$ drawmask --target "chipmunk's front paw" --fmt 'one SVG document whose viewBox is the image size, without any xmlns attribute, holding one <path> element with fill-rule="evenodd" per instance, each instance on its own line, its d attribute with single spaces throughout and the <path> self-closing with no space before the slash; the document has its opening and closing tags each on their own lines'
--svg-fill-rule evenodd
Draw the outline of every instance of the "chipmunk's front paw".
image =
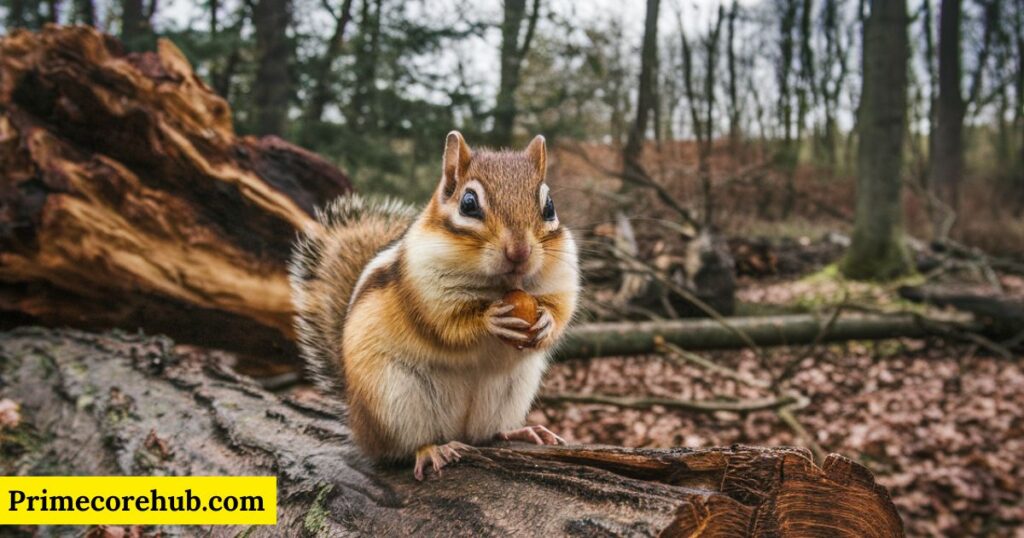
<svg viewBox="0 0 1024 538">
<path fill-rule="evenodd" d="M 529 345 L 532 337 L 530 331 L 530 324 L 525 320 L 509 315 L 515 306 L 499 301 L 492 304 L 486 312 L 486 324 L 488 332 L 493 335 L 521 348 Z"/>
<path fill-rule="evenodd" d="M 528 329 L 529 333 L 533 335 L 529 343 L 529 347 L 533 347 L 543 349 L 551 346 L 554 342 L 554 338 L 552 338 L 555 322 L 553 317 L 548 309 L 544 307 L 538 307 L 539 317 L 536 323 Z"/>
</svg>

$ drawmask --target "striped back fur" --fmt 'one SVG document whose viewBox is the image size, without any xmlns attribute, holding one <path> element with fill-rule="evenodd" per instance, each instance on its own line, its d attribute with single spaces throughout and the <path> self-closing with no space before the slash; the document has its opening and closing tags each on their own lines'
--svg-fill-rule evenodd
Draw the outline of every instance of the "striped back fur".
<svg viewBox="0 0 1024 538">
<path fill-rule="evenodd" d="M 289 268 L 293 303 L 296 312 L 295 323 L 299 346 L 309 374 L 319 388 L 337 396 L 344 391 L 344 366 L 342 354 L 343 330 L 351 293 L 364 268 L 378 252 L 401 237 L 417 215 L 415 208 L 397 200 L 386 198 L 369 198 L 353 194 L 341 197 L 316 212 L 317 224 L 301 233 L 293 250 Z"/>
</svg>

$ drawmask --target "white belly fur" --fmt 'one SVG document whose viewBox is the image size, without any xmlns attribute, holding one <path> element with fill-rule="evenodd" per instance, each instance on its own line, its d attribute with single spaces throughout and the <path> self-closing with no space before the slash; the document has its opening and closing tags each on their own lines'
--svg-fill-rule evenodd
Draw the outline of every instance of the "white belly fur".
<svg viewBox="0 0 1024 538">
<path fill-rule="evenodd" d="M 400 439 L 405 446 L 392 448 L 407 454 L 426 444 L 439 443 L 456 440 L 473 444 L 491 439 L 496 433 L 520 427 L 527 413 L 538 388 L 546 361 L 544 353 L 538 352 L 522 356 L 520 352 L 515 352 L 519 357 L 509 357 L 509 367 L 500 369 L 467 367 L 462 369 L 433 368 L 428 372 L 403 361 L 392 361 L 384 378 L 391 380 L 382 389 L 383 426 L 394 433 L 393 439 Z"/>
</svg>

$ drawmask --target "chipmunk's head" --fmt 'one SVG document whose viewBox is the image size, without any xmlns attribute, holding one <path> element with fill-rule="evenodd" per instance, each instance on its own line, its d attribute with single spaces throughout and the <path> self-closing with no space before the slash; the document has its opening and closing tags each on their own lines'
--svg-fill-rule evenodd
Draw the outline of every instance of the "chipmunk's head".
<svg viewBox="0 0 1024 538">
<path fill-rule="evenodd" d="M 536 276 L 547 264 L 567 259 L 565 248 L 573 246 L 567 232 L 561 225 L 548 187 L 545 182 L 547 159 L 545 141 L 542 136 L 536 136 L 524 151 L 507 151 L 471 150 L 460 133 L 453 131 L 447 135 L 441 181 L 427 211 L 428 221 L 433 233 L 445 236 L 445 242 L 455 247 L 443 258 L 456 266 L 451 269 L 460 274 L 470 273 L 490 280 L 489 284 L 507 283 L 514 285 Z M 571 253 L 571 262 L 575 263 L 575 249 Z"/>
</svg>

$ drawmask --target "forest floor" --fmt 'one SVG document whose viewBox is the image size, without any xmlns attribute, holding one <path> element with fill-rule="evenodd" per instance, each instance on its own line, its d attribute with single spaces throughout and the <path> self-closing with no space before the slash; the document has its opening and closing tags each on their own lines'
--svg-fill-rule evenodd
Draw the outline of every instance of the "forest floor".
<svg viewBox="0 0 1024 538">
<path fill-rule="evenodd" d="M 704 353 L 706 357 L 756 379 L 768 381 L 792 360 L 803 357 L 795 374 L 782 386 L 807 396 L 809 403 L 793 415 L 825 452 L 837 452 L 865 464 L 889 490 L 911 536 L 1024 536 L 1024 361 L 994 356 L 977 346 L 938 340 L 904 339 L 884 342 L 776 348 L 758 355 L 752 350 Z M 741 415 L 728 412 L 705 414 L 654 407 L 646 411 L 603 405 L 580 405 L 547 401 L 532 412 L 529 420 L 548 426 L 571 442 L 615 444 L 631 447 L 700 447 L 735 444 L 776 445 L 807 445 L 772 410 Z M 542 393 L 550 397 L 566 392 L 635 397 L 648 395 L 691 400 L 764 398 L 766 392 L 690 365 L 655 356 L 573 361 L 554 365 L 547 374 Z M 808 302 L 819 303 L 853 295 L 877 303 L 892 301 L 879 287 L 839 281 L 825 269 L 810 276 L 764 279 L 742 279 L 738 297 L 758 308 L 772 307 L 805 310 Z M 1024 296 L 1024 278 L 1002 276 L 1008 294 Z"/>
</svg>

